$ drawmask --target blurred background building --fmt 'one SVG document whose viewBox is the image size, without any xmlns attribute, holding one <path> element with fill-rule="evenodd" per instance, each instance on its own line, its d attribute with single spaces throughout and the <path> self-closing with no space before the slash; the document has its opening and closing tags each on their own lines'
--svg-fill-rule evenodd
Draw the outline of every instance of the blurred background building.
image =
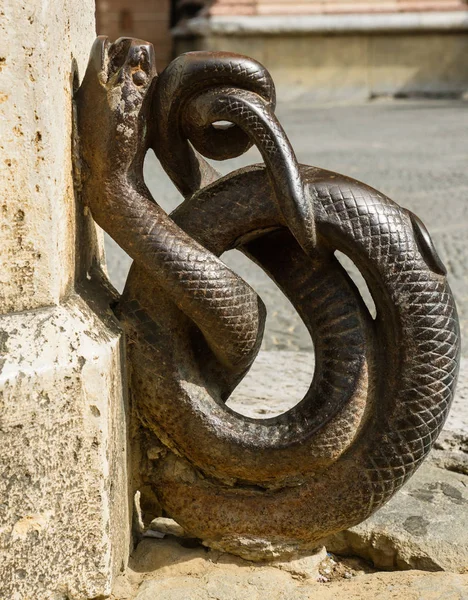
<svg viewBox="0 0 468 600">
<path fill-rule="evenodd" d="M 468 92 L 468 3 L 458 0 L 218 0 L 209 3 L 201 0 L 97 0 L 98 31 L 114 39 L 123 34 L 147 39 L 155 45 L 160 70 L 175 54 L 194 49 L 224 49 L 253 56 L 266 65 L 273 75 L 278 91 L 278 114 L 301 162 L 348 174 L 375 187 L 423 217 L 449 270 L 451 284 L 456 295 L 465 337 L 468 341 L 468 191 L 466 169 L 468 154 L 466 129 Z M 312 343 L 306 328 L 286 298 L 260 269 L 235 250 L 222 258 L 258 292 L 268 307 L 264 349 L 311 351 Z M 146 160 L 145 181 L 160 205 L 169 213 L 181 202 L 181 196 L 164 173 L 153 153 L 149 152 Z M 123 288 L 131 259 L 107 237 L 107 262 L 111 280 L 120 292 Z M 238 159 L 215 164 L 222 174 L 262 159 L 254 147 Z M 407 100 L 367 102 L 381 96 L 411 97 Z M 356 280 L 357 272 L 348 261 L 348 265 Z M 366 286 L 361 282 L 360 291 L 366 295 Z M 442 99 L 426 101 L 426 97 Z M 464 95 L 465 101 L 455 100 Z"/>
<path fill-rule="evenodd" d="M 96 0 L 96 21 L 97 33 L 107 35 L 114 40 L 121 36 L 137 37 L 152 42 L 157 53 L 158 68 L 162 69 L 171 59 L 173 51 L 173 44 L 171 32 L 173 4 L 170 0 Z"/>
<path fill-rule="evenodd" d="M 194 49 L 226 50 L 247 54 L 263 62 L 272 73 L 285 99 L 302 97 L 312 100 L 367 98 L 382 95 L 461 95 L 468 89 L 468 0 L 146 0 L 96 0 L 98 31 L 113 38 L 126 35 L 143 38 L 155 44 L 159 70 L 164 67 L 175 54 Z"/>
</svg>

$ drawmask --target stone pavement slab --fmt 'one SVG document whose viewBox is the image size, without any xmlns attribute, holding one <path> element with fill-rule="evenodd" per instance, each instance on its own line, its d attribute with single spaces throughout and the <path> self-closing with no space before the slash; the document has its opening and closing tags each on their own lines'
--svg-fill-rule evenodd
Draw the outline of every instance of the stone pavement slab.
<svg viewBox="0 0 468 600">
<path fill-rule="evenodd" d="M 356 105 L 310 106 L 297 104 L 279 105 L 277 112 L 301 162 L 329 169 L 352 176 L 375 187 L 402 205 L 416 212 L 429 228 L 442 258 L 449 270 L 449 279 L 457 300 L 463 333 L 468 340 L 468 139 L 468 102 L 451 100 L 388 100 Z M 312 347 L 310 336 L 289 302 L 259 268 L 234 250 L 225 255 L 226 262 L 243 276 L 262 296 L 269 313 L 263 347 L 267 349 L 310 351 Z M 156 201 L 169 213 L 182 199 L 153 155 L 149 152 L 145 167 L 145 177 Z M 130 260 L 111 240 L 107 240 L 107 256 L 110 278 L 119 291 L 123 287 Z M 223 173 L 261 160 L 258 151 L 252 148 L 246 155 L 231 161 L 216 164 Z M 468 344 L 463 344 L 464 353 L 468 355 Z"/>
<path fill-rule="evenodd" d="M 268 573 L 255 577 L 242 571 L 234 574 L 219 572 L 213 572 L 197 579 L 192 576 L 183 578 L 172 578 L 145 582 L 134 600 L 203 600 L 288 600 L 336 600 L 340 598 L 348 600 L 465 600 L 468 596 L 468 576 L 443 573 L 423 573 L 419 571 L 412 571 L 405 573 L 382 573 L 358 576 L 353 580 L 343 580 L 331 583 L 301 583 L 279 572 L 275 577 Z"/>
<path fill-rule="evenodd" d="M 468 597 L 468 575 L 443 572 L 427 572 L 415 570 L 395 572 L 376 572 L 363 562 L 355 559 L 342 560 L 330 555 L 320 564 L 319 570 L 325 574 L 316 578 L 304 573 L 284 570 L 275 566 L 252 564 L 232 556 L 207 550 L 199 546 L 188 548 L 173 538 L 162 540 L 143 540 L 134 554 L 128 572 L 120 577 L 111 600 L 323 600 L 335 600 L 341 598 L 348 600 L 464 600 Z"/>
</svg>

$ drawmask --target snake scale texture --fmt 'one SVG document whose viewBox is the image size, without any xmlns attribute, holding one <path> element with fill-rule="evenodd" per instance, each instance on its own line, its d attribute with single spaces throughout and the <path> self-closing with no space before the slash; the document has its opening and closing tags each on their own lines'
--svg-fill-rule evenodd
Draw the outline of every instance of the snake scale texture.
<svg viewBox="0 0 468 600">
<path fill-rule="evenodd" d="M 177 58 L 159 77 L 155 72 L 152 46 L 139 40 L 122 39 L 112 44 L 98 37 L 77 100 L 82 163 L 83 196 L 97 222 L 135 259 L 116 312 L 127 334 L 131 396 L 142 427 L 164 445 L 148 472 L 148 482 L 162 509 L 208 545 L 251 558 L 272 557 L 315 546 L 323 537 L 362 521 L 386 502 L 405 482 L 425 458 L 444 424 L 454 393 L 460 352 L 457 313 L 444 268 L 420 219 L 375 190 L 350 178 L 299 163 L 274 113 L 274 86 L 267 71 L 253 60 L 225 53 L 190 53 Z M 266 310 L 254 291 L 218 258 L 230 248 L 237 248 L 259 264 L 288 296 L 311 333 L 315 349 L 315 375 L 305 398 L 288 412 L 270 419 L 253 419 L 237 414 L 224 404 L 254 360 L 260 346 Z M 169 218 L 158 206 L 144 184 L 141 165 L 150 146 L 185 199 Z M 222 178 L 203 158 L 227 159 L 243 152 L 256 143 L 266 164 L 247 167 Z M 350 278 L 335 256 L 337 250 L 348 255 L 366 278 L 378 315 L 373 319 Z M 221 120 L 234 124 L 226 130 L 212 126 Z"/>
</svg>

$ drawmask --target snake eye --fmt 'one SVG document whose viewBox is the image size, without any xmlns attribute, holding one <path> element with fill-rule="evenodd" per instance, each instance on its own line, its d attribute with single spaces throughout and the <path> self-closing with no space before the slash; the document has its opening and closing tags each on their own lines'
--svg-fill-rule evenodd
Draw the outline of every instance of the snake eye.
<svg viewBox="0 0 468 600">
<path fill-rule="evenodd" d="M 150 62 L 148 53 L 146 49 L 142 49 L 139 56 L 139 62 L 140 70 L 141 68 L 144 72 L 149 73 L 150 69 Z"/>
<path fill-rule="evenodd" d="M 447 276 L 447 270 L 445 266 L 442 262 L 436 250 L 433 242 L 427 229 L 422 221 L 412 211 L 406 210 L 410 217 L 417 244 L 421 253 L 429 268 L 439 275 Z"/>
<path fill-rule="evenodd" d="M 147 81 L 147 76 L 143 71 L 139 70 L 134 73 L 133 74 L 132 78 L 135 85 L 140 86 L 144 85 Z"/>
<path fill-rule="evenodd" d="M 127 57 L 131 42 L 130 38 L 121 38 L 109 47 L 109 78 L 113 76 L 124 64 Z"/>
</svg>

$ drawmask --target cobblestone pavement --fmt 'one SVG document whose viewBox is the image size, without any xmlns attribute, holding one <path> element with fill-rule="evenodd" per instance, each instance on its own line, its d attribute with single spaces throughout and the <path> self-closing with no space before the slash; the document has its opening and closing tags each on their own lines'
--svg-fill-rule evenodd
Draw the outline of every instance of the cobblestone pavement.
<svg viewBox="0 0 468 600">
<path fill-rule="evenodd" d="M 294 105 L 280 106 L 277 112 L 301 162 L 337 171 L 354 177 L 375 187 L 402 205 L 416 212 L 429 228 L 441 256 L 449 271 L 450 282 L 456 296 L 465 340 L 468 327 L 468 102 L 427 100 L 423 101 L 389 100 L 357 105 L 313 107 Z M 258 267 L 252 264 L 239 253 L 234 251 L 224 256 L 224 260 L 247 280 L 260 294 L 269 310 L 263 349 L 308 351 L 312 348 L 309 335 L 290 304 Z M 165 210 L 170 211 L 180 202 L 180 196 L 151 153 L 146 162 L 145 177 L 155 199 Z M 108 238 L 106 242 L 109 274 L 112 281 L 120 291 L 123 287 L 130 259 Z M 258 152 L 252 148 L 246 155 L 228 163 L 218 163 L 218 168 L 224 173 L 244 165 L 260 161 Z M 464 343 L 464 354 L 468 356 L 468 343 Z"/>
</svg>

